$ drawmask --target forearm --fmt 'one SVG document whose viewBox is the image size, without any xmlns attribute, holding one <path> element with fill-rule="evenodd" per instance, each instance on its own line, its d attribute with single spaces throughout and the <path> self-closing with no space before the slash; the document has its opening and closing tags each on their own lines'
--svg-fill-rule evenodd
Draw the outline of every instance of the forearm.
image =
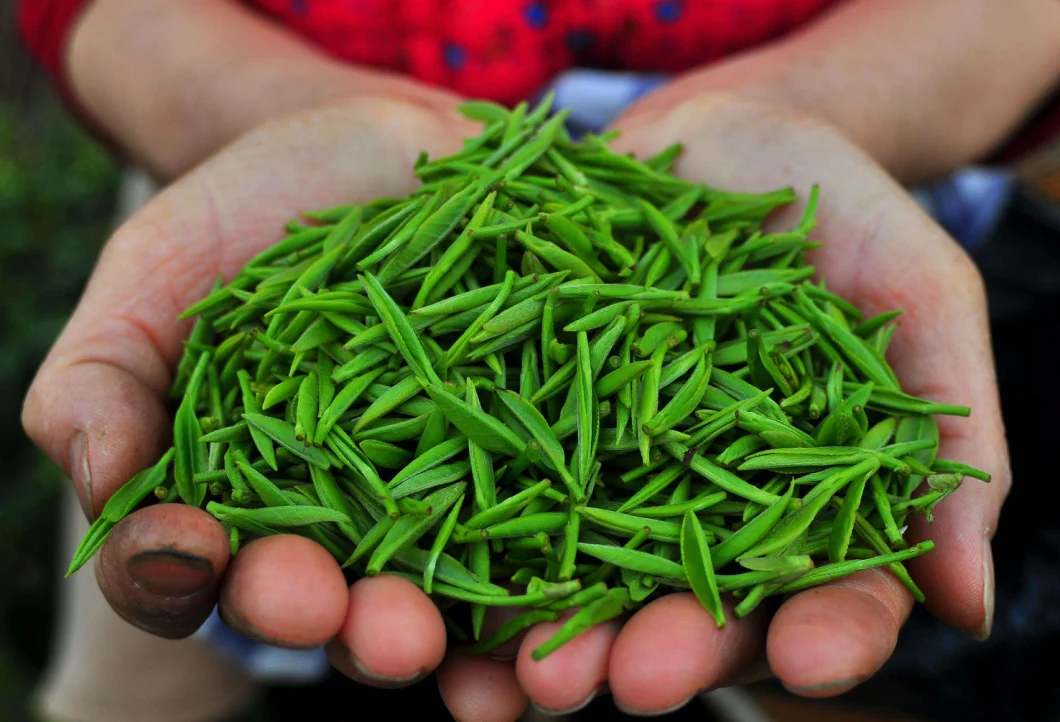
<svg viewBox="0 0 1060 722">
<path fill-rule="evenodd" d="M 359 94 L 398 95 L 418 103 L 446 106 L 453 101 L 449 96 L 387 73 L 349 66 L 321 54 L 307 44 L 230 0 L 93 0 L 71 33 L 65 59 L 70 89 L 81 109 L 123 152 L 165 181 L 192 167 L 240 134 L 274 117 Z"/>
<path fill-rule="evenodd" d="M 697 92 L 734 92 L 815 115 L 836 125 L 903 181 L 919 181 L 984 156 L 1006 138 L 1060 80 L 1060 4 L 1054 0 L 851 0 L 805 30 L 769 46 L 690 74 L 650 102 L 658 109 Z"/>
</svg>

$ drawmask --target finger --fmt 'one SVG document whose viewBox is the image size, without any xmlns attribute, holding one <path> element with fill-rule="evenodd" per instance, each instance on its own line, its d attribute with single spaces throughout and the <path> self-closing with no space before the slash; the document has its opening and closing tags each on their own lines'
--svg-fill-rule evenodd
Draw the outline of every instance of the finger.
<svg viewBox="0 0 1060 722">
<path fill-rule="evenodd" d="M 83 512 L 90 522 L 95 519 L 110 496 L 138 471 L 157 461 L 169 436 L 169 420 L 160 399 L 160 386 L 154 382 L 86 354 L 70 366 L 58 357 L 40 371 L 26 399 L 22 421 L 30 438 L 64 470 L 72 481 Z"/>
<path fill-rule="evenodd" d="M 510 620 L 526 612 L 527 608 L 517 607 L 489 607 L 486 611 L 482 629 L 481 638 L 486 638 Z M 506 642 L 495 647 L 485 655 L 498 660 L 510 661 L 516 659 L 526 632 L 522 632 Z"/>
<path fill-rule="evenodd" d="M 413 182 L 412 165 L 416 152 L 406 138 L 438 139 L 442 131 L 427 126 L 424 113 L 399 112 L 407 106 L 366 98 L 344 106 L 278 121 L 249 135 L 160 194 L 116 232 L 103 251 L 80 303 L 35 378 L 24 405 L 23 422 L 29 437 L 72 477 L 90 519 L 129 476 L 157 460 L 165 440 L 168 417 L 161 400 L 171 381 L 170 374 L 182 352 L 181 341 L 191 322 L 177 322 L 177 315 L 206 293 L 218 274 L 229 278 L 255 251 L 280 239 L 286 221 L 303 210 L 406 192 Z M 292 159 L 310 172 L 292 173 Z"/>
<path fill-rule="evenodd" d="M 96 560 L 95 568 L 97 580 L 107 601 L 122 618 L 139 628 L 161 637 L 176 639 L 187 637 L 196 631 L 209 616 L 217 600 L 218 588 L 229 561 L 229 541 L 221 525 L 207 513 L 191 507 L 167 504 L 148 507 L 125 518 L 113 530 Z"/>
<path fill-rule="evenodd" d="M 896 308 L 905 309 L 887 356 L 907 392 L 937 401 L 971 406 L 972 418 L 940 418 L 940 455 L 982 467 L 995 477 L 989 485 L 970 479 L 937 509 L 933 527 L 912 519 L 910 539 L 934 539 L 937 549 L 911 565 L 935 615 L 982 638 L 989 632 L 993 603 L 992 565 L 989 544 L 1011 481 L 992 356 L 982 281 L 968 258 L 886 173 L 833 129 L 810 118 L 732 98 L 704 96 L 661 113 L 658 109 L 628 118 L 626 144 L 646 153 L 674 139 L 689 139 L 678 170 L 689 178 L 736 191 L 763 191 L 790 185 L 804 197 L 814 183 L 821 187 L 816 237 L 827 243 L 812 259 L 832 289 L 871 314 Z M 795 206 L 785 214 L 787 225 L 802 209 Z"/>
<path fill-rule="evenodd" d="M 909 519 L 908 538 L 913 542 L 929 539 L 935 543 L 934 551 L 907 562 L 908 568 L 925 595 L 927 607 L 939 618 L 967 632 L 980 641 L 990 637 L 994 615 L 994 568 L 991 541 L 995 533 L 1001 505 L 1011 484 L 1007 456 L 1001 461 L 993 450 L 981 448 L 973 439 L 963 438 L 947 438 L 940 446 L 939 456 L 968 462 L 983 469 L 999 469 L 990 485 L 968 478 L 934 510 L 932 524 L 918 514 Z M 950 427 L 950 423 L 940 420 L 940 427 Z"/>
<path fill-rule="evenodd" d="M 513 722 L 521 717 L 528 704 L 528 698 L 517 682 L 514 665 L 509 662 L 491 659 L 483 656 L 454 653 L 449 656 L 438 670 L 437 679 L 439 690 L 448 710 L 458 722 Z"/>
<path fill-rule="evenodd" d="M 516 671 L 520 685 L 539 709 L 555 715 L 572 713 L 585 707 L 601 692 L 606 689 L 609 657 L 620 626 L 617 620 L 608 621 L 593 627 L 554 651 L 542 660 L 536 661 L 531 656 L 533 650 L 551 638 L 574 612 L 568 612 L 561 621 L 538 624 L 527 632 L 520 647 L 516 665 Z"/>
<path fill-rule="evenodd" d="M 877 672 L 891 655 L 897 642 L 898 634 L 912 607 L 912 598 L 895 577 L 885 570 L 873 569 L 815 588 L 800 592 L 784 602 L 774 617 L 768 632 L 767 653 L 770 666 L 775 676 L 792 692 L 807 697 L 829 697 L 848 691 Z"/>
<path fill-rule="evenodd" d="M 434 603 L 415 585 L 400 577 L 382 575 L 377 577 L 361 579 L 349 588 L 348 605 L 340 630 L 327 649 L 329 657 L 336 668 L 352 679 L 378 687 L 396 688 L 410 685 L 423 678 L 439 665 L 445 653 L 446 631 L 441 615 Z"/>
<path fill-rule="evenodd" d="M 873 214 L 881 221 L 872 228 L 875 238 L 864 237 L 854 253 L 859 269 L 829 271 L 830 265 L 851 262 L 849 251 L 836 261 L 833 254 L 821 254 L 819 264 L 828 278 L 838 279 L 832 288 L 871 313 L 891 308 L 905 309 L 887 355 L 906 392 L 939 402 L 971 406 L 971 418 L 938 417 L 940 439 L 939 456 L 971 464 L 990 472 L 995 479 L 990 485 L 970 478 L 937 508 L 933 526 L 918 515 L 911 516 L 908 537 L 911 542 L 932 539 L 937 549 L 910 564 L 914 577 L 925 593 L 929 608 L 942 620 L 982 637 L 988 636 L 993 614 L 992 558 L 990 544 L 1003 503 L 1012 483 L 999 402 L 982 281 L 963 252 L 904 195 L 889 194 Z M 825 239 L 854 231 L 845 218 Z M 877 269 L 871 277 L 858 276 L 863 268 Z"/>
<path fill-rule="evenodd" d="M 935 542 L 936 550 L 910 563 L 910 569 L 926 596 L 928 606 L 940 619 L 983 638 L 988 637 L 993 615 L 993 566 L 990 545 L 1004 501 L 1012 484 L 997 387 L 982 280 L 964 253 L 904 195 L 889 194 L 873 214 L 880 219 L 873 238 L 863 235 L 855 253 L 859 269 L 829 271 L 830 265 L 851 262 L 850 253 L 819 255 L 819 263 L 828 279 L 838 279 L 832 288 L 871 313 L 897 307 L 905 310 L 887 355 L 906 392 L 932 400 L 971 407 L 971 418 L 938 417 L 941 444 L 937 455 L 981 467 L 994 477 L 990 485 L 970 478 L 936 509 L 931 526 L 920 515 L 912 515 L 907 538 L 914 543 L 928 538 Z M 825 239 L 854 231 L 845 217 Z M 877 269 L 870 278 L 858 277 L 865 267 Z"/>
<path fill-rule="evenodd" d="M 726 628 L 718 629 L 714 619 L 690 592 L 668 595 L 650 603 L 634 615 L 622 629 L 613 647 L 608 670 L 610 689 L 617 706 L 631 714 L 659 714 L 682 707 L 699 692 L 733 682 L 753 670 L 756 657 L 762 653 L 765 631 L 765 614 L 758 610 L 747 618 L 736 620 L 728 611 Z"/>
<path fill-rule="evenodd" d="M 288 648 L 312 648 L 320 646 L 337 634 L 345 618 L 347 603 L 346 582 L 336 561 L 325 549 L 304 537 L 293 535 L 277 535 L 256 540 L 242 548 L 231 564 L 220 595 L 219 612 L 227 624 L 245 636 L 267 643 Z"/>
</svg>

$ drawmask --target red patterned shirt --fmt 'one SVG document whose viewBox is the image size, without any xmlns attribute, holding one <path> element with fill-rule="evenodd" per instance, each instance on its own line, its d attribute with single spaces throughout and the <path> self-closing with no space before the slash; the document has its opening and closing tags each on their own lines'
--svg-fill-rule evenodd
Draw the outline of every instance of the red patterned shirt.
<svg viewBox="0 0 1060 722">
<path fill-rule="evenodd" d="M 251 3 L 334 55 L 353 62 L 399 70 L 424 81 L 449 88 L 467 96 L 513 103 L 532 95 L 560 71 L 574 66 L 676 72 L 700 66 L 733 52 L 760 44 L 803 24 L 835 0 L 357 0 L 255 0 Z"/>
<path fill-rule="evenodd" d="M 428 83 L 444 86 L 464 95 L 512 104 L 533 94 L 559 72 L 572 66 L 675 72 L 692 68 L 782 35 L 804 23 L 837 0 L 241 0 L 333 55 L 353 63 L 398 70 Z M 89 0 L 22 0 L 20 25 L 34 52 L 60 83 L 63 44 L 74 19 Z"/>
<path fill-rule="evenodd" d="M 799 27 L 839 0 L 241 0 L 333 55 L 353 63 L 392 69 L 469 96 L 511 104 L 532 95 L 560 71 L 575 66 L 647 71 L 676 72 L 704 65 L 730 54 L 759 45 Z M 21 0 L 20 27 L 32 50 L 64 89 L 61 60 L 67 36 L 77 14 L 90 0 Z M 1060 110 L 1053 104 L 1015 140 L 1011 150 L 1026 151 L 1060 131 Z"/>
</svg>

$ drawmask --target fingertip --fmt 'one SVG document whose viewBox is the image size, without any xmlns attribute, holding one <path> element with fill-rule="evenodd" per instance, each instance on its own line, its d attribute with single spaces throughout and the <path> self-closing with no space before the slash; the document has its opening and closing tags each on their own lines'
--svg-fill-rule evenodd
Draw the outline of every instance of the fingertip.
<svg viewBox="0 0 1060 722">
<path fill-rule="evenodd" d="M 831 584 L 800 592 L 783 603 L 773 619 L 767 637 L 767 653 L 770 666 L 775 676 L 793 693 L 808 697 L 828 697 L 844 692 L 875 674 L 891 655 L 897 642 L 898 633 L 911 608 L 912 599 L 894 577 L 884 570 L 868 570 Z"/>
<path fill-rule="evenodd" d="M 737 621 L 727 609 L 727 625 L 719 630 L 714 619 L 691 593 L 678 593 L 668 595 L 650 603 L 631 618 L 622 630 L 613 647 L 609 670 L 610 687 L 615 700 L 623 709 L 645 713 L 657 713 L 679 707 L 698 692 L 718 685 L 747 672 L 761 651 L 764 627 L 763 615 L 756 613 Z"/>
<path fill-rule="evenodd" d="M 609 661 L 613 645 L 619 631 L 619 622 L 611 620 L 597 625 L 582 633 L 541 660 L 533 660 L 532 655 L 533 650 L 547 641 L 563 626 L 564 620 L 554 622 L 547 622 L 536 625 L 527 632 L 520 647 L 516 663 L 516 671 L 520 685 L 538 708 L 557 714 L 566 713 L 581 708 L 590 701 L 607 681 Z M 575 612 L 568 612 L 564 617 L 568 618 Z"/>
<path fill-rule="evenodd" d="M 430 673 L 441 663 L 446 647 L 446 629 L 438 608 L 417 586 L 399 577 L 385 574 L 359 580 L 349 588 L 346 615 L 334 642 L 328 650 L 334 665 L 347 676 L 373 686 L 398 687 L 411 684 Z"/>
<path fill-rule="evenodd" d="M 907 566 L 924 593 L 926 607 L 943 622 L 980 637 L 992 621 L 994 585 L 991 540 L 995 515 L 992 495 L 995 491 L 976 479 L 967 479 L 958 490 L 944 499 L 934 513 L 931 524 L 918 514 L 910 519 L 908 537 L 912 541 L 931 540 L 936 547 L 930 552 L 907 562 Z"/>
<path fill-rule="evenodd" d="M 115 527 L 96 561 L 96 576 L 105 598 L 119 615 L 134 625 L 157 636 L 176 639 L 188 636 L 198 629 L 210 614 L 216 601 L 218 588 L 229 561 L 229 545 L 227 536 L 219 523 L 204 511 L 192 507 L 173 504 L 147 507 L 129 516 Z"/>
<path fill-rule="evenodd" d="M 347 604 L 346 582 L 336 561 L 326 550 L 310 540 L 292 533 L 257 539 L 245 546 L 234 559 L 221 591 L 219 610 L 226 623 L 249 637 L 280 646 L 298 648 L 316 648 L 335 636 L 343 623 Z"/>
<path fill-rule="evenodd" d="M 477 655 L 454 653 L 448 657 L 438 670 L 437 677 L 438 688 L 447 708 L 458 722 L 514 722 L 520 718 L 527 708 L 528 698 L 517 681 L 514 664 Z"/>
</svg>

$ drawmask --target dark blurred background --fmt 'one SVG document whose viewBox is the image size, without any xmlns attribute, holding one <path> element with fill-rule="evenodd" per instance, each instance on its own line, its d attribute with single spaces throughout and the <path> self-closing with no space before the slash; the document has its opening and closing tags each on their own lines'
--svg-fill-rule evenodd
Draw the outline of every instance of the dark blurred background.
<svg viewBox="0 0 1060 722">
<path fill-rule="evenodd" d="M 981 645 L 934 624 L 920 610 L 903 633 L 899 650 L 882 677 L 845 701 L 876 708 L 898 710 L 941 721 L 1009 720 L 1035 722 L 1060 718 L 1060 692 L 1045 679 L 1060 650 L 1060 531 L 1054 490 L 1059 480 L 1055 464 L 1060 422 L 1060 281 L 1060 159 L 1027 172 L 996 232 L 973 252 L 988 282 L 994 339 L 1017 485 L 1003 516 L 995 546 L 999 590 L 993 639 Z M 75 304 L 112 222 L 120 176 L 117 164 L 71 120 L 17 42 L 10 2 L 0 2 L 0 721 L 32 719 L 27 702 L 49 654 L 56 596 L 60 474 L 24 437 L 19 418 L 22 397 L 36 369 Z M 767 685 L 761 689 L 776 720 L 831 720 L 824 710 L 803 713 L 788 708 L 778 692 Z M 609 719 L 607 697 L 594 704 L 597 719 Z M 709 712 L 697 707 L 679 716 L 703 720 Z M 273 699 L 279 708 L 291 696 L 281 692 Z"/>
<path fill-rule="evenodd" d="M 24 436 L 20 422 L 21 400 L 36 369 L 75 304 L 110 226 L 120 171 L 104 151 L 83 134 L 62 109 L 17 43 L 11 2 L 0 0 L 0 721 L 29 719 L 26 700 L 48 656 L 54 610 L 61 474 Z"/>
</svg>

